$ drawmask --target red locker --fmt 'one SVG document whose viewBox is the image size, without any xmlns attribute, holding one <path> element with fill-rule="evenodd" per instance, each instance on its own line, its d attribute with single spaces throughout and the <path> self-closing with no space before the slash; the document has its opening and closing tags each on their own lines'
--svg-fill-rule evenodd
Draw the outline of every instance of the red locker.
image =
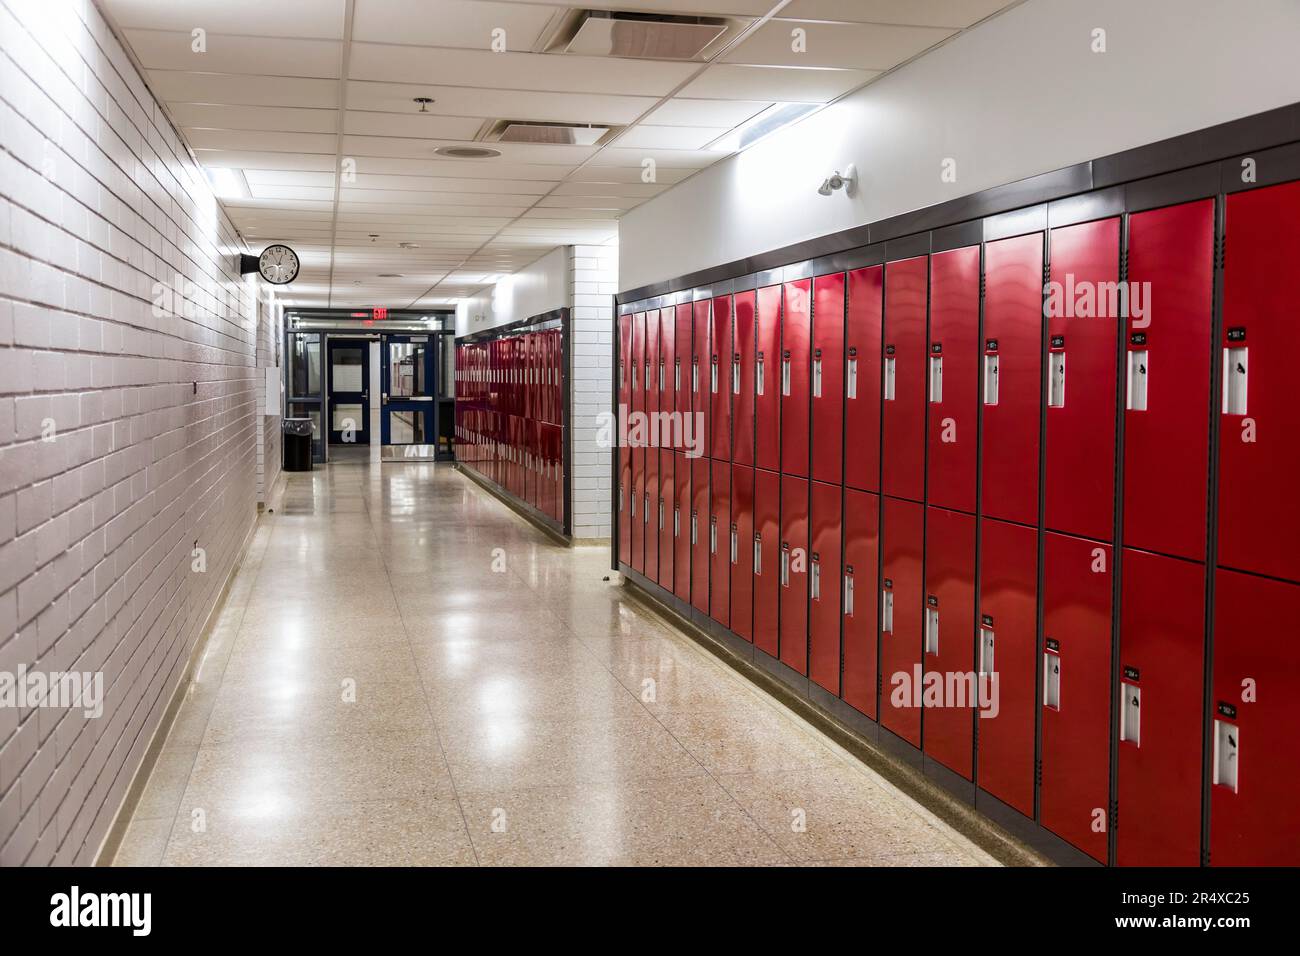
<svg viewBox="0 0 1300 956">
<path fill-rule="evenodd" d="M 923 741 L 925 753 L 967 779 L 973 779 L 973 724 L 976 706 L 985 702 L 979 693 L 974 656 L 975 568 L 975 518 L 969 514 L 930 507 L 927 513 L 925 571 L 926 588 L 923 628 L 924 673 L 936 673 L 942 682 L 942 694 L 927 689 L 927 693 L 939 696 L 941 707 L 930 706 L 935 697 L 927 695 L 923 712 Z"/>
<path fill-rule="evenodd" d="M 691 518 L 693 498 L 692 487 L 692 461 L 684 451 L 674 452 L 674 481 L 676 498 L 673 515 L 674 561 L 673 594 L 685 603 L 691 600 Z"/>
<path fill-rule="evenodd" d="M 710 456 L 716 460 L 731 461 L 731 416 L 732 302 L 731 295 L 713 298 L 709 349 L 710 361 L 708 375 L 710 395 Z"/>
<path fill-rule="evenodd" d="M 809 485 L 807 479 L 782 474 L 781 479 L 781 534 L 779 559 L 780 597 L 780 660 L 801 674 L 807 674 L 808 641 Z"/>
<path fill-rule="evenodd" d="M 781 481 L 779 474 L 757 468 L 754 474 L 754 535 L 753 550 L 754 570 L 753 593 L 753 632 L 755 646 L 774 658 L 779 648 L 780 553 L 781 529 L 780 513 Z"/>
<path fill-rule="evenodd" d="M 810 364 L 811 316 L 811 279 L 785 283 L 781 330 L 781 363 L 780 370 L 781 404 L 781 472 L 807 478 L 809 462 Z"/>
<path fill-rule="evenodd" d="M 692 304 L 686 303 L 675 306 L 674 326 L 674 355 L 672 361 L 673 390 L 675 405 L 680 421 L 679 448 L 686 451 L 688 443 L 687 439 L 694 436 L 686 434 L 685 429 L 690 425 L 692 408 L 691 377 L 692 331 Z"/>
<path fill-rule="evenodd" d="M 730 628 L 737 635 L 752 642 L 753 638 L 754 506 L 754 469 L 738 465 L 732 465 L 731 520 L 728 545 L 730 556 Z"/>
<path fill-rule="evenodd" d="M 695 608 L 705 614 L 709 613 L 709 573 L 710 569 L 709 522 L 711 500 L 710 489 L 710 460 L 706 457 L 689 459 L 692 472 L 692 494 L 689 527 L 691 546 L 691 602 Z"/>
<path fill-rule="evenodd" d="M 736 464 L 752 467 L 755 462 L 755 368 L 757 295 L 755 291 L 736 293 L 734 297 L 734 336 L 731 372 L 733 431 L 733 459 Z"/>
<path fill-rule="evenodd" d="M 901 499 L 883 498 L 881 571 L 883 588 L 880 599 L 880 724 L 918 748 L 921 744 L 921 723 L 920 688 L 922 652 L 924 510 L 922 505 Z"/>
<path fill-rule="evenodd" d="M 630 365 L 632 352 L 632 315 L 624 314 L 618 319 L 619 349 L 619 421 L 619 481 L 618 510 L 619 562 L 630 565 L 632 549 L 629 497 L 631 493 L 632 464 L 631 451 L 627 444 L 627 439 L 631 401 Z"/>
<path fill-rule="evenodd" d="M 659 431 L 660 389 L 660 373 L 661 351 L 659 335 L 660 331 L 659 314 L 658 310 L 650 310 L 646 317 L 646 350 L 645 383 L 646 396 L 645 407 L 647 418 L 645 437 L 648 449 L 656 449 L 660 443 Z"/>
<path fill-rule="evenodd" d="M 1038 569 L 1038 534 L 1035 529 L 984 518 L 980 524 L 981 542 L 978 651 L 978 670 L 992 700 L 978 719 L 978 783 L 981 788 L 1028 817 L 1034 814 L 1038 652 L 1037 647 Z"/>
<path fill-rule="evenodd" d="M 633 497 L 631 502 L 632 536 L 632 548 L 631 565 L 636 571 L 644 573 L 646 476 L 645 469 L 646 450 L 644 446 L 646 402 L 645 371 L 648 364 L 645 351 L 646 337 L 646 317 L 644 312 L 633 314 L 631 368 L 631 385 L 632 407 L 630 437 L 631 443 Z"/>
<path fill-rule="evenodd" d="M 1117 293 L 1119 274 L 1120 221 L 1118 217 L 1053 229 L 1050 234 L 1050 282 L 1048 298 L 1048 377 L 1045 442 L 1045 528 L 1105 541 L 1114 539 L 1115 404 L 1117 337 L 1122 306 Z"/>
<path fill-rule="evenodd" d="M 1300 257 L 1300 231 L 1293 227 L 1300 218 L 1300 183 L 1296 182 L 1229 195 L 1226 201 L 1222 348 L 1224 376 L 1219 454 L 1220 476 L 1218 556 L 1220 566 L 1300 582 L 1300 496 L 1295 493 L 1296 475 L 1300 470 L 1300 416 L 1294 394 L 1295 298 L 1291 281 Z"/>
<path fill-rule="evenodd" d="M 1300 865 L 1300 801 L 1296 800 L 1297 774 L 1300 763 L 1300 660 L 1294 640 L 1294 622 L 1300 619 L 1300 586 L 1220 569 L 1216 574 L 1213 661 L 1210 863 L 1217 866 L 1265 865 L 1292 866 Z"/>
<path fill-rule="evenodd" d="M 659 389 L 659 408 L 662 413 L 673 413 L 677 408 L 675 373 L 676 351 L 676 333 L 675 310 L 671 308 L 660 309 L 659 334 L 659 349 L 657 376 L 657 382 Z M 676 450 L 681 436 L 677 434 L 675 429 L 666 424 L 661 426 L 659 436 L 660 448 Z M 667 415 L 661 415 L 661 422 L 668 422 L 672 419 Z M 668 509 L 671 510 L 671 498 Z"/>
<path fill-rule="evenodd" d="M 883 390 L 882 492 L 887 495 L 921 502 L 924 498 L 926 423 L 926 361 L 928 256 L 922 256 L 889 263 L 885 266 Z"/>
<path fill-rule="evenodd" d="M 1126 548 L 1122 570 L 1120 724 L 1118 760 L 1117 864 L 1198 867 L 1200 850 L 1204 657 L 1204 565 Z"/>
<path fill-rule="evenodd" d="M 660 452 L 656 447 L 649 447 L 645 450 L 646 462 L 646 472 L 643 521 L 644 533 L 644 573 L 652 581 L 658 581 L 658 552 L 660 536 L 660 508 L 659 464 Z"/>
<path fill-rule="evenodd" d="M 1044 640 L 1040 819 L 1043 826 L 1103 863 L 1107 862 L 1111 683 L 1112 547 L 1076 537 L 1044 532 Z"/>
<path fill-rule="evenodd" d="M 1043 234 L 1033 234 L 990 242 L 985 245 L 985 323 L 981 377 L 983 427 L 982 472 L 982 509 L 984 516 L 1030 524 L 1037 524 L 1039 471 L 1041 395 L 1041 344 L 1043 313 Z"/>
<path fill-rule="evenodd" d="M 1214 200 L 1205 200 L 1130 215 L 1128 227 L 1128 278 L 1139 297 L 1131 298 L 1127 328 L 1124 487 L 1124 540 L 1126 545 L 1203 561 L 1206 553 L 1206 492 L 1209 462 L 1209 403 L 1214 255 Z M 1154 325 L 1151 302 L 1159 302 L 1160 324 Z M 1172 467 L 1181 480 L 1166 481 Z"/>
<path fill-rule="evenodd" d="M 669 449 L 665 448 L 659 451 L 659 490 L 656 518 L 659 524 L 658 545 L 658 565 L 657 580 L 660 586 L 671 592 L 674 587 L 674 575 L 676 548 L 674 537 L 674 510 L 678 503 L 675 475 L 676 459 L 680 456 Z"/>
<path fill-rule="evenodd" d="M 928 407 L 928 444 L 927 485 L 928 501 L 931 505 L 973 513 L 976 507 L 976 479 L 978 432 L 980 247 L 972 246 L 934 254 L 931 259 L 930 302 L 930 332 L 927 377 Z"/>
<path fill-rule="evenodd" d="M 698 449 L 701 456 L 707 460 L 711 446 L 710 358 L 711 354 L 711 299 L 702 299 L 694 302 L 693 307 L 690 370 L 690 380 L 692 412 L 691 431 L 693 447 Z M 701 509 L 701 518 L 706 514 Z"/>
<path fill-rule="evenodd" d="M 840 695 L 842 605 L 841 600 L 842 566 L 841 553 L 842 518 L 840 485 L 813 481 L 810 485 L 810 535 L 808 561 L 809 573 L 809 678 L 833 694 Z"/>
<path fill-rule="evenodd" d="M 879 491 L 881 408 L 881 356 L 883 301 L 883 266 L 873 266 L 848 273 L 845 352 L 845 486 L 873 492 Z"/>
<path fill-rule="evenodd" d="M 730 534 L 731 513 L 730 500 L 731 467 L 729 462 L 713 460 L 711 466 L 709 526 L 707 530 L 711 561 L 709 611 L 711 617 L 724 626 L 730 626 L 730 586 L 731 569 Z"/>
<path fill-rule="evenodd" d="M 813 285 L 814 296 L 811 387 L 812 421 L 811 443 L 812 455 L 811 476 L 815 480 L 839 485 L 843 481 L 844 409 L 844 329 L 845 277 L 843 273 L 815 277 Z"/>
<path fill-rule="evenodd" d="M 879 548 L 879 496 L 846 487 L 844 494 L 844 561 L 842 610 L 843 614 L 843 700 L 871 719 L 876 719 L 878 622 L 879 603 L 877 599 Z"/>
<path fill-rule="evenodd" d="M 781 363 L 782 287 L 778 285 L 757 290 L 757 328 L 755 362 L 755 464 L 760 469 L 776 472 L 781 469 Z"/>
</svg>

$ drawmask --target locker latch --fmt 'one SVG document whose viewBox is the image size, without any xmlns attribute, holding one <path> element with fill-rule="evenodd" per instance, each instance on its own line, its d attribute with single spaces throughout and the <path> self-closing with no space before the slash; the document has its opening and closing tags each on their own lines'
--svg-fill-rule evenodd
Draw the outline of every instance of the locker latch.
<svg viewBox="0 0 1300 956">
<path fill-rule="evenodd" d="M 984 358 L 983 379 L 983 399 L 985 405 L 997 405 L 999 401 L 999 354 L 986 354 Z"/>
<path fill-rule="evenodd" d="M 1049 352 L 1049 376 L 1048 403 L 1049 407 L 1062 408 L 1065 404 L 1065 352 L 1061 350 Z"/>
<path fill-rule="evenodd" d="M 792 368 L 791 361 L 791 354 L 789 350 L 785 350 L 782 355 L 781 372 L 781 394 L 788 397 L 791 393 Z"/>
<path fill-rule="evenodd" d="M 756 394 L 760 396 L 764 395 L 765 391 L 764 382 L 764 355 L 760 350 L 756 357 Z"/>
<path fill-rule="evenodd" d="M 698 512 L 693 509 L 691 513 L 690 534 L 690 541 L 691 545 L 695 545 L 697 543 L 698 535 Z"/>
<path fill-rule="evenodd" d="M 664 391 L 665 383 L 665 360 L 661 359 L 658 368 L 658 375 L 659 389 Z"/>
<path fill-rule="evenodd" d="M 717 550 L 717 516 L 710 516 L 710 527 L 709 550 L 710 554 L 716 554 Z"/>
<path fill-rule="evenodd" d="M 699 392 L 699 380 L 698 357 L 693 357 L 691 371 L 691 390 L 694 394 Z"/>
<path fill-rule="evenodd" d="M 664 502 L 661 497 L 658 502 L 658 528 L 661 532 L 664 527 Z"/>
<path fill-rule="evenodd" d="M 643 497 L 643 523 L 648 524 L 649 506 L 649 498 L 648 493 L 645 493 Z"/>
<path fill-rule="evenodd" d="M 681 358 L 676 358 L 674 362 L 674 390 L 680 390 L 681 386 L 680 377 Z"/>
<path fill-rule="evenodd" d="M 812 391 L 813 397 L 822 397 L 822 349 L 815 349 L 812 367 Z"/>
<path fill-rule="evenodd" d="M 789 574 L 790 570 L 790 544 L 782 541 L 781 546 L 780 563 L 779 580 L 781 587 L 788 587 L 790 582 Z"/>
<path fill-rule="evenodd" d="M 733 394 L 740 395 L 741 369 L 741 357 L 739 353 L 733 353 L 732 370 L 732 388 Z"/>
<path fill-rule="evenodd" d="M 734 522 L 730 528 L 730 563 L 734 565 L 738 562 L 738 527 Z"/>
<path fill-rule="evenodd" d="M 1127 409 L 1134 411 L 1144 411 L 1148 409 L 1148 365 L 1149 359 L 1148 350 L 1132 350 L 1127 353 L 1128 362 L 1127 379 Z"/>
<path fill-rule="evenodd" d="M 1140 747 L 1140 708 L 1141 688 L 1136 684 L 1122 680 L 1121 685 L 1120 740 L 1124 742 L 1130 742 Z"/>
<path fill-rule="evenodd" d="M 1224 379 L 1223 412 L 1231 415 L 1246 415 L 1248 394 L 1248 348 L 1244 346 L 1224 348 Z"/>
<path fill-rule="evenodd" d="M 634 494 L 629 496 L 630 512 L 631 517 L 635 519 L 636 513 L 635 507 L 636 499 Z"/>
<path fill-rule="evenodd" d="M 935 655 L 939 654 L 939 609 L 937 605 L 937 599 L 931 595 L 928 599 L 928 605 L 925 610 L 925 626 L 924 645 L 925 653 Z"/>
<path fill-rule="evenodd" d="M 1240 733 L 1239 725 L 1216 717 L 1215 723 L 1213 777 L 1213 784 L 1230 788 L 1234 794 L 1238 792 L 1238 764 Z"/>
<path fill-rule="evenodd" d="M 980 628 L 979 659 L 979 670 L 981 675 L 992 675 L 994 671 L 994 653 L 995 633 L 993 628 L 985 626 Z"/>
<path fill-rule="evenodd" d="M 755 531 L 753 545 L 753 573 L 757 576 L 761 576 L 762 572 L 762 562 L 761 533 Z"/>
<path fill-rule="evenodd" d="M 856 348 L 850 348 L 847 362 L 846 377 L 846 397 L 850 399 L 856 399 L 857 395 L 858 361 L 856 357 Z"/>
<path fill-rule="evenodd" d="M 943 354 L 932 354 L 929 358 L 929 402 L 934 403 L 943 403 Z"/>
<path fill-rule="evenodd" d="M 820 565 L 819 556 L 814 553 L 810 558 L 810 598 L 813 600 L 820 600 Z"/>
<path fill-rule="evenodd" d="M 652 380 L 652 361 L 648 358 L 645 363 L 644 386 L 647 391 L 650 389 Z"/>
<path fill-rule="evenodd" d="M 843 603 L 843 614 L 848 617 L 852 617 L 854 612 L 854 579 L 852 566 L 845 570 L 843 581 L 844 592 Z"/>
<path fill-rule="evenodd" d="M 680 536 L 680 510 L 679 506 L 674 506 L 673 513 L 673 537 L 675 538 Z"/>
<path fill-rule="evenodd" d="M 719 359 L 717 355 L 711 356 L 710 371 L 710 392 L 717 395 L 719 386 Z"/>
<path fill-rule="evenodd" d="M 881 624 L 881 632 L 892 634 L 894 629 L 893 622 L 894 598 L 893 592 L 887 588 L 882 591 Z"/>
<path fill-rule="evenodd" d="M 1061 696 L 1061 665 L 1059 653 L 1048 649 L 1044 654 L 1044 705 L 1055 710 L 1060 710 Z"/>
<path fill-rule="evenodd" d="M 896 394 L 896 357 L 892 354 L 887 354 L 884 360 L 884 400 L 891 401 L 895 400 Z M 894 346 L 886 346 L 887 352 L 893 353 Z"/>
<path fill-rule="evenodd" d="M 624 489 L 621 483 L 619 487 L 618 504 L 618 509 L 620 513 L 624 510 Z"/>
</svg>

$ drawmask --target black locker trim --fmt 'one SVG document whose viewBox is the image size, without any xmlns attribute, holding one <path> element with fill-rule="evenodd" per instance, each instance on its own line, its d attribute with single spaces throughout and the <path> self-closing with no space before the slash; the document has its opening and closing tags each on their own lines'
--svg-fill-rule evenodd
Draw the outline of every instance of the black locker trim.
<svg viewBox="0 0 1300 956">
<path fill-rule="evenodd" d="M 983 223 L 980 219 L 966 222 L 937 229 L 931 233 L 931 254 L 938 253 L 980 244 L 983 238 Z"/>
</svg>

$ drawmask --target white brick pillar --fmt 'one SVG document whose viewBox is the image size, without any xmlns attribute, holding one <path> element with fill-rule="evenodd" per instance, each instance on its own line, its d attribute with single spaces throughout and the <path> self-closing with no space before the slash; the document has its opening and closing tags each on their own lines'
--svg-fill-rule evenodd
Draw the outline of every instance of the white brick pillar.
<svg viewBox="0 0 1300 956">
<path fill-rule="evenodd" d="M 611 476 L 609 448 L 597 448 L 598 414 L 609 410 L 613 378 L 612 353 L 615 323 L 613 303 L 618 274 L 618 249 L 616 244 L 602 245 L 580 245 L 569 247 L 569 301 L 571 305 L 571 365 L 568 384 L 571 390 L 572 470 L 569 478 L 572 490 L 572 532 L 575 539 L 611 539 Z"/>
</svg>

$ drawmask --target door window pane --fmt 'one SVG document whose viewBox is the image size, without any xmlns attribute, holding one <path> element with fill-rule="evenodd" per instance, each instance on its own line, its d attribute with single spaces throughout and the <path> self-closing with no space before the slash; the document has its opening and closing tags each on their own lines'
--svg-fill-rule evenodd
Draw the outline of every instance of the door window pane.
<svg viewBox="0 0 1300 956">
<path fill-rule="evenodd" d="M 361 347 L 332 348 L 331 388 L 335 392 L 360 392 L 363 388 L 363 373 L 364 351 Z"/>
<path fill-rule="evenodd" d="M 389 342 L 389 394 L 392 399 L 424 397 L 428 394 L 425 380 L 426 356 L 427 342 L 418 341 L 410 342 Z"/>
<path fill-rule="evenodd" d="M 345 404 L 333 404 L 332 409 L 332 431 L 352 430 L 353 432 L 363 430 L 362 408 L 360 404 Z"/>
<path fill-rule="evenodd" d="M 425 428 L 425 413 L 421 411 L 391 411 L 390 416 L 390 444 L 396 445 L 405 444 L 422 444 L 426 443 Z"/>
<path fill-rule="evenodd" d="M 295 335 L 292 339 L 290 358 L 290 395 L 302 397 L 317 396 L 320 392 L 320 335 Z"/>
</svg>

